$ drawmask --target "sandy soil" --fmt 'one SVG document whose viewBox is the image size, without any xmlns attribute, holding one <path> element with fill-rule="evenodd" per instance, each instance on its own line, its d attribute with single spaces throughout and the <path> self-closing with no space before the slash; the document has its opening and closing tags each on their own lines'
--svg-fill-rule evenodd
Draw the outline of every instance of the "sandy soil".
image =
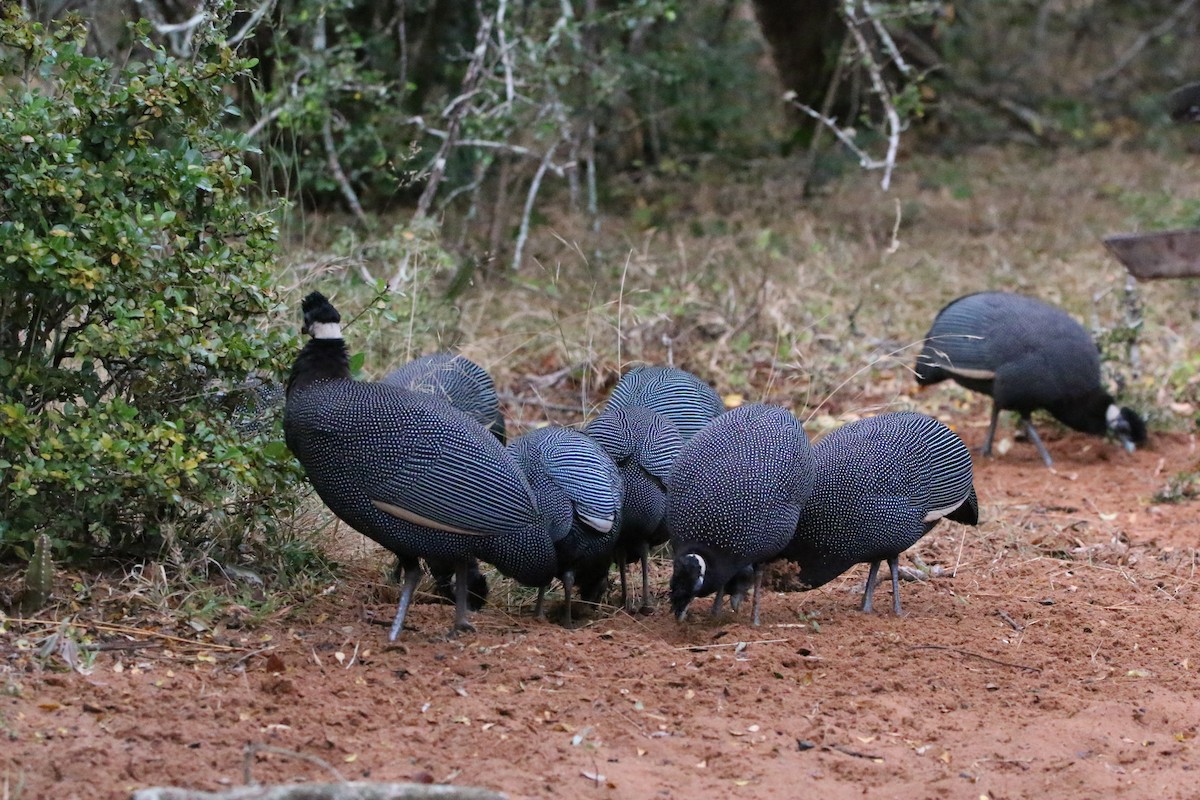
<svg viewBox="0 0 1200 800">
<path fill-rule="evenodd" d="M 769 592 L 759 628 L 742 616 L 694 614 L 682 625 L 663 612 L 636 617 L 606 609 L 577 631 L 533 620 L 526 607 L 490 608 L 475 616 L 479 633 L 448 640 L 449 607 L 425 602 L 409 615 L 414 628 L 392 646 L 379 622 L 390 619 L 393 589 L 349 582 L 265 627 L 242 628 L 235 613 L 207 631 L 164 617 L 156 627 L 107 605 L 102 620 L 82 609 L 75 619 L 104 649 L 87 671 L 56 669 L 32 650 L 55 623 L 6 620 L 1 637 L 0 798 L 125 797 L 133 788 L 167 784 L 214 790 L 244 783 L 247 746 L 260 747 L 248 759 L 253 779 L 264 782 L 348 779 L 437 781 L 496 788 L 516 797 L 786 797 L 819 792 L 823 797 L 1194 797 L 1200 769 L 1200 632 L 1196 574 L 1197 502 L 1154 503 L 1170 476 L 1198 465 L 1194 434 L 1158 434 L 1151 447 L 1128 457 L 1110 442 L 1048 429 L 1046 439 L 1059 467 L 1049 473 L 1029 444 L 1015 441 L 1003 456 L 976 462 L 976 482 L 986 520 L 977 528 L 940 525 L 914 551 L 956 575 L 901 585 L 906 617 L 892 617 L 885 589 L 873 615 L 857 611 L 865 566 L 812 593 Z M 971 445 L 982 441 L 984 413 L 960 431 Z M 658 565 L 661 592 L 668 566 Z"/>
</svg>

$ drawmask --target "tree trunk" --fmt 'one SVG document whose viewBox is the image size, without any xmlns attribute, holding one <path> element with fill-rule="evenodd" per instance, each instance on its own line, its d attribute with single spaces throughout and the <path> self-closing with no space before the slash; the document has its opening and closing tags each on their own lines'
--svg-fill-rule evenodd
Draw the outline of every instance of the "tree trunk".
<svg viewBox="0 0 1200 800">
<path fill-rule="evenodd" d="M 833 73 L 834 65 L 845 32 L 837 10 L 839 0 L 752 0 L 760 28 L 771 49 L 773 60 L 783 86 L 796 94 L 797 101 L 813 106 L 821 104 Z"/>
</svg>

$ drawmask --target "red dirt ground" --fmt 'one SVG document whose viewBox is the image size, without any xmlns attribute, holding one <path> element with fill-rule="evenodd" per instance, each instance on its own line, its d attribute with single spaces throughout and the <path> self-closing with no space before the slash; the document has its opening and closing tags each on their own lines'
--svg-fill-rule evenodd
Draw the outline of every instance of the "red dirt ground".
<svg viewBox="0 0 1200 800">
<path fill-rule="evenodd" d="M 487 609 L 475 616 L 479 634 L 446 639 L 450 608 L 422 603 L 409 615 L 413 627 L 393 646 L 375 620 L 391 619 L 390 594 L 367 584 L 339 584 L 308 606 L 266 626 L 193 631 L 177 619 L 149 634 L 120 635 L 120 617 L 75 622 L 108 647 L 149 647 L 101 651 L 87 675 L 39 662 L 32 649 L 56 624 L 5 619 L 0 627 L 0 798 L 125 798 L 133 788 L 167 784 L 214 790 L 243 784 L 246 746 L 263 745 L 291 752 L 260 751 L 251 756 L 253 779 L 264 782 L 334 779 L 319 759 L 347 779 L 436 781 L 495 788 L 515 797 L 604 798 L 796 797 L 991 798 L 1195 797 L 1200 776 L 1200 632 L 1196 573 L 1199 506 L 1194 500 L 1171 504 L 1152 501 L 1172 475 L 1198 467 L 1194 434 L 1157 434 L 1151 447 L 1128 456 L 1111 443 L 1042 426 L 1058 470 L 1048 473 L 1029 444 L 1016 441 L 1002 457 L 976 460 L 976 480 L 985 520 L 977 529 L 944 523 L 915 548 L 927 563 L 958 570 L 953 577 L 901 585 L 906 617 L 892 617 L 886 588 L 871 616 L 857 611 L 864 566 L 811 594 L 768 592 L 760 628 L 741 617 L 693 613 L 683 625 L 661 611 L 646 617 L 605 611 L 577 631 L 533 620 L 527 608 Z M 981 443 L 983 408 L 962 433 L 970 445 Z"/>
</svg>

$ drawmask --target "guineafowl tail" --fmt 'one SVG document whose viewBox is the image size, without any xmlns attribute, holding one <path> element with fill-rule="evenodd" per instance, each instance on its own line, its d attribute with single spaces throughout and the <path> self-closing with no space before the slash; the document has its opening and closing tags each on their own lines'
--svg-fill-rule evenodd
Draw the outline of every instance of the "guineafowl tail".
<svg viewBox="0 0 1200 800">
<path fill-rule="evenodd" d="M 947 515 L 947 519 L 968 525 L 978 525 L 979 519 L 979 506 L 976 492 L 973 486 L 971 486 L 967 499 L 956 509 Z"/>
</svg>

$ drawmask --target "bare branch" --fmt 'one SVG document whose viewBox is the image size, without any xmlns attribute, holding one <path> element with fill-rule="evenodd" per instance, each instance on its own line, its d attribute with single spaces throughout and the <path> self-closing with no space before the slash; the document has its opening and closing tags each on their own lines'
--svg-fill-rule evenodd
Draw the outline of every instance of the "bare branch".
<svg viewBox="0 0 1200 800">
<path fill-rule="evenodd" d="M 448 121 L 446 135 L 434 158 L 427 184 L 418 202 L 413 218 L 421 218 L 428 214 L 444 174 L 449 153 L 457 143 L 458 133 L 469 104 L 457 101 L 474 93 L 483 73 L 483 65 L 496 15 L 482 17 L 477 35 L 475 47 L 462 82 L 460 94 L 448 107 L 452 109 Z"/>
<path fill-rule="evenodd" d="M 1196 4 L 1197 0 L 1182 0 L 1169 16 L 1150 30 L 1142 33 L 1135 41 L 1114 63 L 1111 67 L 1100 74 L 1093 82 L 1094 87 L 1112 80 L 1130 64 L 1152 41 L 1165 35 L 1178 25 L 1184 17 L 1188 15 Z"/>
<path fill-rule="evenodd" d="M 511 266 L 513 270 L 518 269 L 521 263 L 524 247 L 528 236 L 530 221 L 535 200 L 540 189 L 540 185 L 555 151 L 562 142 L 561 138 L 547 151 L 532 180 L 528 191 L 522 215 L 519 232 L 515 247 Z"/>
<path fill-rule="evenodd" d="M 272 9 L 275 4 L 276 0 L 264 0 L 251 14 L 247 21 L 235 35 L 228 39 L 227 43 L 230 48 L 235 48 L 246 38 L 254 32 L 258 24 L 267 13 Z"/>
</svg>

